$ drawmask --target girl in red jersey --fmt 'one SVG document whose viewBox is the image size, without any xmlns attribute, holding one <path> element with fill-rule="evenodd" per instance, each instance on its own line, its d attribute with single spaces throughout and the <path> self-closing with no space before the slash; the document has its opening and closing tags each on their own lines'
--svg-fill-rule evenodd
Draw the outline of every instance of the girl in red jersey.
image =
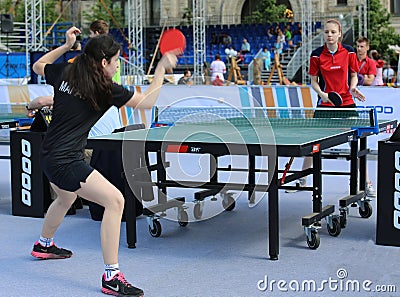
<svg viewBox="0 0 400 297">
<path fill-rule="evenodd" d="M 356 106 L 353 97 L 361 101 L 365 101 L 365 97 L 356 86 L 358 82 L 357 74 L 358 70 L 357 54 L 351 46 L 340 43 L 343 37 L 341 23 L 334 19 L 330 19 L 325 22 L 323 33 L 325 44 L 312 51 L 310 59 L 310 64 L 309 73 L 311 77 L 311 86 L 318 95 L 318 107 L 324 107 L 335 108 L 328 96 L 328 92 L 337 92 L 342 98 L 343 102 L 339 108 L 355 108 Z M 366 194 L 372 197 L 377 196 L 369 179 L 367 173 L 367 183 Z M 303 170 L 312 167 L 312 158 L 308 157 L 304 159 Z M 299 186 L 306 186 L 306 177 L 299 179 Z M 343 117 L 351 116 L 351 112 L 347 111 L 343 111 Z M 324 117 L 322 112 L 315 112 L 315 117 Z M 286 192 L 294 192 L 290 190 Z"/>
<path fill-rule="evenodd" d="M 326 21 L 324 28 L 324 36 L 325 44 L 311 52 L 309 73 L 311 76 L 311 86 L 318 95 L 319 99 L 318 106 L 329 107 L 334 107 L 328 98 L 328 92 L 335 91 L 341 95 L 343 102 L 341 107 L 347 107 L 345 108 L 355 107 L 353 97 L 361 101 L 365 101 L 365 96 L 356 88 L 358 80 L 357 78 L 358 66 L 356 52 L 352 47 L 341 43 L 342 37 L 342 28 L 338 20 L 330 19 Z M 350 86 L 349 83 L 349 74 L 350 76 Z"/>
<path fill-rule="evenodd" d="M 381 55 L 379 54 L 377 50 L 371 50 L 370 53 L 370 58 L 374 60 L 376 64 L 376 75 L 374 80 L 372 84 L 372 86 L 384 86 L 383 77 L 383 67 L 385 63 L 385 61 L 381 59 Z"/>
</svg>

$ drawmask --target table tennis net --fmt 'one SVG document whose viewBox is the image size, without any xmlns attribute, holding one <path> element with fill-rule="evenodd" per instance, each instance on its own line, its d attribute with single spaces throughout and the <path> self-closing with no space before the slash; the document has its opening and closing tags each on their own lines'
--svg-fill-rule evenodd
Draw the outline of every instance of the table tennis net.
<svg viewBox="0 0 400 297">
<path fill-rule="evenodd" d="M 217 107 L 191 107 L 157 106 L 153 108 L 153 127 L 162 126 L 198 124 L 207 125 L 224 125 L 228 122 L 238 126 L 258 125 L 265 126 L 293 127 L 328 128 L 375 127 L 377 125 L 375 110 L 366 108 L 352 108 L 350 109 L 342 108 L 253 108 Z"/>
</svg>

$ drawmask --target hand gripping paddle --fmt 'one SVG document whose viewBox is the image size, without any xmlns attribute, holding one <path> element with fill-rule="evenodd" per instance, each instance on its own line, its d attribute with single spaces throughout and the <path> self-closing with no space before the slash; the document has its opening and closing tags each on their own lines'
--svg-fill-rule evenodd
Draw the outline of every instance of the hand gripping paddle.
<svg viewBox="0 0 400 297">
<path fill-rule="evenodd" d="M 328 93 L 328 97 L 332 104 L 336 107 L 337 107 L 341 106 L 343 101 L 342 102 L 342 97 L 336 92 L 333 91 Z"/>
<path fill-rule="evenodd" d="M 182 54 L 185 49 L 186 45 L 186 39 L 182 32 L 180 30 L 176 29 L 169 29 L 164 32 L 161 37 L 160 44 L 160 52 L 164 55 L 166 52 L 176 50 L 180 51 Z"/>
</svg>

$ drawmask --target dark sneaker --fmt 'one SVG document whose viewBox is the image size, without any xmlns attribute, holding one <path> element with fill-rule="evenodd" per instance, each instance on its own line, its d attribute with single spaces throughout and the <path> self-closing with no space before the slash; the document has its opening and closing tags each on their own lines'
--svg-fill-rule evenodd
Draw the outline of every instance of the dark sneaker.
<svg viewBox="0 0 400 297">
<path fill-rule="evenodd" d="M 69 258 L 72 256 L 72 252 L 68 250 L 61 248 L 59 248 L 54 244 L 49 247 L 44 247 L 37 241 L 36 241 L 33 247 L 33 249 L 31 253 L 32 256 L 41 259 L 60 259 Z"/>
<path fill-rule="evenodd" d="M 105 274 L 103 274 L 102 279 L 102 292 L 109 295 L 120 296 L 132 296 L 139 297 L 144 296 L 144 292 L 140 289 L 133 286 L 127 281 L 126 280 L 123 274 L 123 273 L 120 272 L 114 276 L 111 280 L 107 281 L 105 279 Z"/>
</svg>

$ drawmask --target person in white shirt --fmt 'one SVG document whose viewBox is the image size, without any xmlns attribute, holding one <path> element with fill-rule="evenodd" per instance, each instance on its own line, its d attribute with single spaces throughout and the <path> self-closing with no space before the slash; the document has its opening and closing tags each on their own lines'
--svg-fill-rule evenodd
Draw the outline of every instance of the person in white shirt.
<svg viewBox="0 0 400 297">
<path fill-rule="evenodd" d="M 226 66 L 225 64 L 221 59 L 219 54 L 216 54 L 215 59 L 211 64 L 210 66 L 210 70 L 212 74 L 211 79 L 212 84 L 215 85 L 222 85 L 225 79 L 224 80 L 224 75 L 226 72 Z"/>
<path fill-rule="evenodd" d="M 392 83 L 395 76 L 394 70 L 392 69 L 390 64 L 388 62 L 385 66 L 385 69 L 383 71 L 383 79 L 384 83 Z"/>
<path fill-rule="evenodd" d="M 242 43 L 241 50 L 242 54 L 246 54 L 250 52 L 250 43 L 246 40 L 248 39 L 244 38 Z"/>
</svg>

